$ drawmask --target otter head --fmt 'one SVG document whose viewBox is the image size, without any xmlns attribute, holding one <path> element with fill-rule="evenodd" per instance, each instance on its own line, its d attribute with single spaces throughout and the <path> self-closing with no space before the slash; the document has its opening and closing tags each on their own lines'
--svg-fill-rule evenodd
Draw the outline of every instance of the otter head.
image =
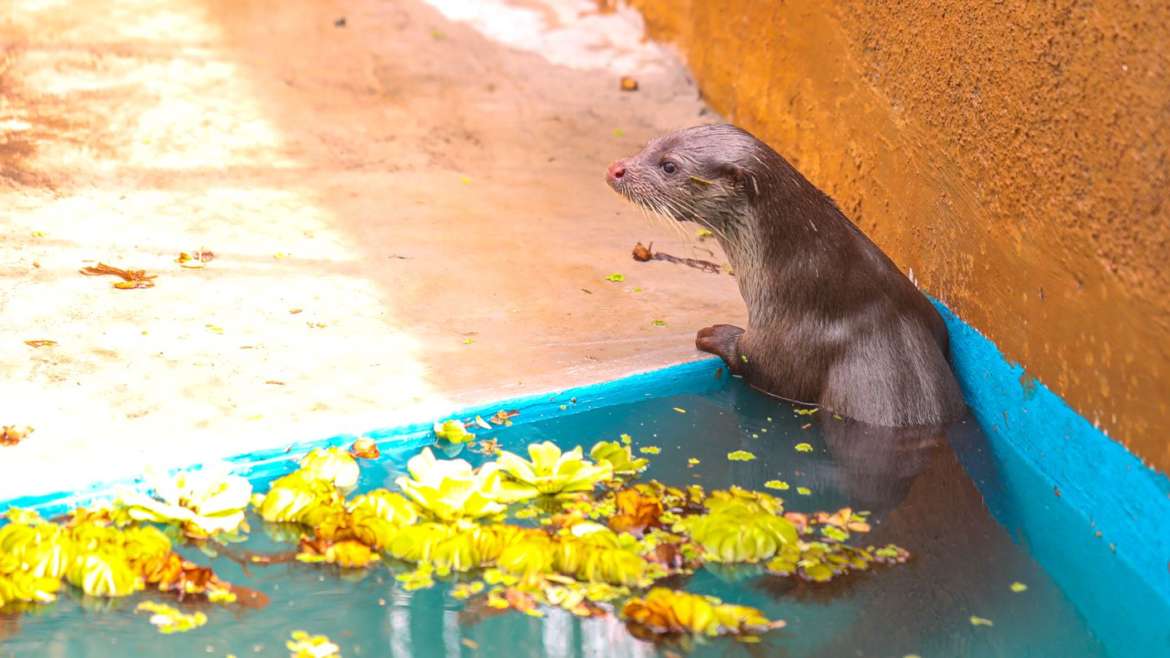
<svg viewBox="0 0 1170 658">
<path fill-rule="evenodd" d="M 744 131 L 729 124 L 698 126 L 674 132 L 655 139 L 636 155 L 613 162 L 607 170 L 607 181 L 613 189 L 637 205 L 675 220 L 696 222 L 712 229 L 716 234 L 725 236 L 750 217 L 750 206 L 760 191 L 762 168 L 772 150 Z"/>
</svg>

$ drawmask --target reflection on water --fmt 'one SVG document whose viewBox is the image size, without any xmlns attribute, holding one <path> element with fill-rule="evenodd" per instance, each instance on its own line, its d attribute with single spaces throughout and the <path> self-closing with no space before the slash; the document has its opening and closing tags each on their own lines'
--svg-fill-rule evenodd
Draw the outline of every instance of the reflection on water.
<svg viewBox="0 0 1170 658">
<path fill-rule="evenodd" d="M 497 433 L 503 447 L 518 451 L 531 441 L 552 440 L 567 448 L 631 433 L 637 446 L 660 446 L 645 477 L 679 485 L 697 482 L 710 489 L 734 484 L 757 489 L 773 478 L 789 482 L 791 489 L 782 493 L 788 509 L 805 512 L 849 506 L 872 511 L 871 544 L 897 543 L 913 553 L 911 563 L 815 585 L 741 569 L 702 569 L 682 583 L 688 590 L 716 595 L 730 602 L 755 606 L 789 624 L 754 646 L 721 639 L 689 648 L 695 656 L 1066 656 L 1107 655 L 1066 596 L 993 518 L 964 467 L 979 471 L 983 487 L 994 487 L 995 471 L 978 428 L 970 420 L 944 428 L 896 430 L 866 426 L 821 413 L 800 415 L 791 407 L 734 383 L 718 393 L 654 399 L 515 426 Z M 188 552 L 195 561 L 209 562 L 228 580 L 260 590 L 272 599 L 266 609 L 235 611 L 209 607 L 209 625 L 183 635 L 159 636 L 133 608 L 141 598 L 107 604 L 113 610 L 96 612 L 71 597 L 20 618 L 0 617 L 0 656 L 218 655 L 287 656 L 283 641 L 296 628 L 329 635 L 348 656 L 438 657 L 650 657 L 668 650 L 634 639 L 615 617 L 582 620 L 557 609 L 538 619 L 451 598 L 446 586 L 406 593 L 393 578 L 393 564 L 341 579 L 331 569 L 297 563 L 255 565 Z M 361 487 L 388 486 L 417 449 L 385 450 L 382 463 L 365 466 Z M 251 539 L 237 550 L 273 552 L 287 548 L 254 523 Z M 725 456 L 732 450 L 751 450 L 756 460 L 732 463 Z M 972 615 L 993 620 L 994 627 L 972 626 Z M 793 449 L 801 441 L 815 448 L 806 454 Z M 1015 581 L 1027 584 L 1027 592 L 1011 592 Z M 811 495 L 798 495 L 797 486 L 811 488 Z"/>
</svg>

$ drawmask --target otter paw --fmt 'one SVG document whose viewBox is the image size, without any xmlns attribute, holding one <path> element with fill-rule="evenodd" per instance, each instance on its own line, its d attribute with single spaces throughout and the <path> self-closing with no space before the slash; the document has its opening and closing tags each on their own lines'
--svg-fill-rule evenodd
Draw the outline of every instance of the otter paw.
<svg viewBox="0 0 1170 658">
<path fill-rule="evenodd" d="M 738 342 L 744 331 L 743 329 L 732 325 L 725 325 L 721 324 L 703 328 L 696 334 L 696 346 L 699 350 L 719 356 L 724 360 L 733 374 L 738 374 L 742 369 L 738 354 Z"/>
</svg>

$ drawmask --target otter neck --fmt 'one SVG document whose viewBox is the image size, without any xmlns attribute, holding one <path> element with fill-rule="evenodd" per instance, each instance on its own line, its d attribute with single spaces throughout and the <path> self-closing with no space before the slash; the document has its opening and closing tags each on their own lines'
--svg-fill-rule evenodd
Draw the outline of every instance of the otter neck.
<svg viewBox="0 0 1170 658">
<path fill-rule="evenodd" d="M 834 235 L 840 226 L 831 215 L 837 212 L 833 206 L 797 203 L 793 208 L 782 202 L 765 202 L 755 206 L 736 221 L 725 224 L 723 234 L 718 239 L 731 264 L 748 311 L 749 326 L 761 329 L 783 324 L 790 315 L 816 312 L 821 306 L 824 279 L 845 265 L 836 261 L 842 249 L 833 249 Z"/>
</svg>

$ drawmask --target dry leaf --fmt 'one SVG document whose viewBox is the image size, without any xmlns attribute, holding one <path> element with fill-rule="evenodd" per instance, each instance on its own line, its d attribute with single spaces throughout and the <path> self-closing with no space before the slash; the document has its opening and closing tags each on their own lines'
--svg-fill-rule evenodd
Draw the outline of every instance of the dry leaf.
<svg viewBox="0 0 1170 658">
<path fill-rule="evenodd" d="M 28 340 L 24 341 L 26 345 L 36 348 L 56 346 L 58 344 L 56 340 L 42 339 L 35 339 L 33 340 Z"/>
<path fill-rule="evenodd" d="M 31 427 L 18 428 L 14 426 L 4 426 L 0 428 L 0 446 L 13 446 L 18 444 L 35 430 Z"/>
<path fill-rule="evenodd" d="M 375 459 L 380 456 L 380 452 L 374 440 L 367 437 L 361 437 L 354 441 L 349 452 L 356 458 L 363 459 Z"/>
<path fill-rule="evenodd" d="M 620 89 L 623 91 L 637 91 L 639 87 L 637 80 L 629 76 L 622 76 L 620 82 Z"/>
<path fill-rule="evenodd" d="M 150 288 L 154 286 L 153 280 L 157 275 L 147 275 L 144 270 L 126 270 L 107 265 L 99 262 L 96 266 L 88 266 L 79 270 L 83 274 L 89 276 L 114 275 L 124 279 L 113 284 L 114 288 L 121 289 Z"/>
<path fill-rule="evenodd" d="M 211 261 L 214 257 L 214 253 L 210 251 L 202 250 L 203 249 L 192 252 L 181 252 L 175 261 L 182 267 L 193 269 L 202 268 L 204 264 Z"/>
</svg>

